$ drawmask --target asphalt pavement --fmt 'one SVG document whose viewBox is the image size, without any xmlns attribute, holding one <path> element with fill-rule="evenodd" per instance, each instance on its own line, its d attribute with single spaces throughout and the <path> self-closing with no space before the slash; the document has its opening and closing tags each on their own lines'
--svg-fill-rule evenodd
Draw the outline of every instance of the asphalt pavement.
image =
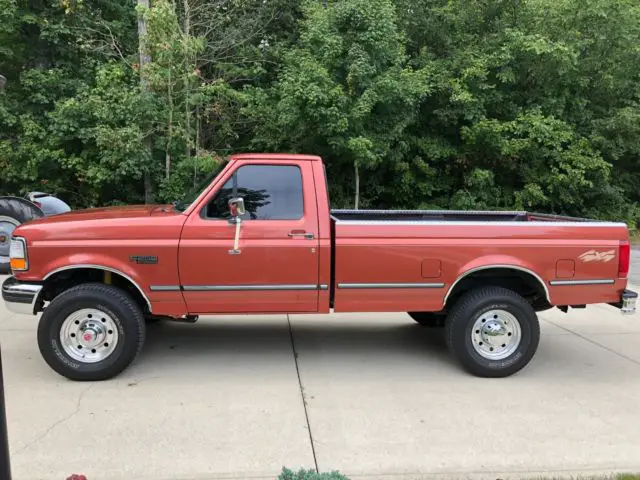
<svg viewBox="0 0 640 480">
<path fill-rule="evenodd" d="M 257 316 L 203 318 L 196 325 L 163 323 L 152 326 L 142 356 L 123 374 L 107 383 L 74 383 L 56 375 L 41 359 L 36 342 L 37 319 L 0 312 L 0 335 L 5 371 L 9 428 L 14 480 L 62 480 L 72 473 L 84 473 L 89 480 L 181 480 L 275 478 L 283 466 L 341 470 L 353 479 L 510 478 L 588 475 L 618 471 L 640 471 L 640 314 L 624 318 L 611 306 L 593 306 L 567 315 L 555 310 L 541 314 L 543 339 L 532 363 L 517 375 L 503 379 L 478 379 L 463 372 L 447 352 L 440 331 L 418 326 L 405 315 Z M 634 254 L 634 275 L 640 273 L 639 256 Z"/>
</svg>

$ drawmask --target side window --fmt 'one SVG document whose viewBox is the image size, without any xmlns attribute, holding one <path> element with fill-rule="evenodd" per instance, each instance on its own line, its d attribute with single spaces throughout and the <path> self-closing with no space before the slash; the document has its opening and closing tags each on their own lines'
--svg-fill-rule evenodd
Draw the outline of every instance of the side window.
<svg viewBox="0 0 640 480">
<path fill-rule="evenodd" d="M 244 201 L 246 212 L 242 219 L 251 220 L 296 220 L 303 217 L 303 199 L 302 176 L 299 167 L 284 165 L 245 165 L 236 170 L 233 175 L 218 192 L 214 198 L 206 207 L 206 218 L 219 219 L 228 219 L 230 215 L 228 204 L 229 200 L 235 196 L 242 197 Z"/>
</svg>

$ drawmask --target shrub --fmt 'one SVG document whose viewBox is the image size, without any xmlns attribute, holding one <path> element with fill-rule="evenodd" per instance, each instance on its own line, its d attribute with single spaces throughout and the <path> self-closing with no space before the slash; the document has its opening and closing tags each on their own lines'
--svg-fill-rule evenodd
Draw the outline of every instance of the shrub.
<svg viewBox="0 0 640 480">
<path fill-rule="evenodd" d="M 299 471 L 295 472 L 284 467 L 277 480 L 350 480 L 345 476 L 336 471 L 328 473 L 319 473 L 314 470 L 308 470 L 300 469 Z"/>
</svg>

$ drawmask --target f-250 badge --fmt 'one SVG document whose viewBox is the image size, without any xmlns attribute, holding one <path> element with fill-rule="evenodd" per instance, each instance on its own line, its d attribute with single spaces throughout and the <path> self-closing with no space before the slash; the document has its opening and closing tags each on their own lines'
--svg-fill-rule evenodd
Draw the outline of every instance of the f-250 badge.
<svg viewBox="0 0 640 480">
<path fill-rule="evenodd" d="M 591 262 L 595 261 L 604 262 L 608 262 L 615 258 L 615 250 L 603 251 L 590 250 L 585 252 L 578 257 L 580 259 L 584 262 Z"/>
<path fill-rule="evenodd" d="M 130 261 L 134 262 L 138 264 L 157 264 L 158 262 L 158 257 L 156 256 L 140 256 L 134 255 L 136 256 L 131 256 L 129 257 Z"/>
</svg>

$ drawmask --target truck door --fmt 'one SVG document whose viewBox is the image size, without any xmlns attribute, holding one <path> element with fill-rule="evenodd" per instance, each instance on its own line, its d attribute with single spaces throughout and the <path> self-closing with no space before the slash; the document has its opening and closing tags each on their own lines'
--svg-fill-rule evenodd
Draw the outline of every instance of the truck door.
<svg viewBox="0 0 640 480">
<path fill-rule="evenodd" d="M 197 211 L 192 212 L 183 229 L 179 250 L 179 268 L 181 285 L 189 313 L 282 312 L 316 312 L 318 308 L 318 256 L 318 215 L 311 163 L 306 161 L 250 162 L 236 161 L 225 173 L 221 180 Z M 243 197 L 246 212 L 241 218 L 238 251 L 234 251 L 235 224 L 229 210 L 229 199 Z"/>
</svg>

